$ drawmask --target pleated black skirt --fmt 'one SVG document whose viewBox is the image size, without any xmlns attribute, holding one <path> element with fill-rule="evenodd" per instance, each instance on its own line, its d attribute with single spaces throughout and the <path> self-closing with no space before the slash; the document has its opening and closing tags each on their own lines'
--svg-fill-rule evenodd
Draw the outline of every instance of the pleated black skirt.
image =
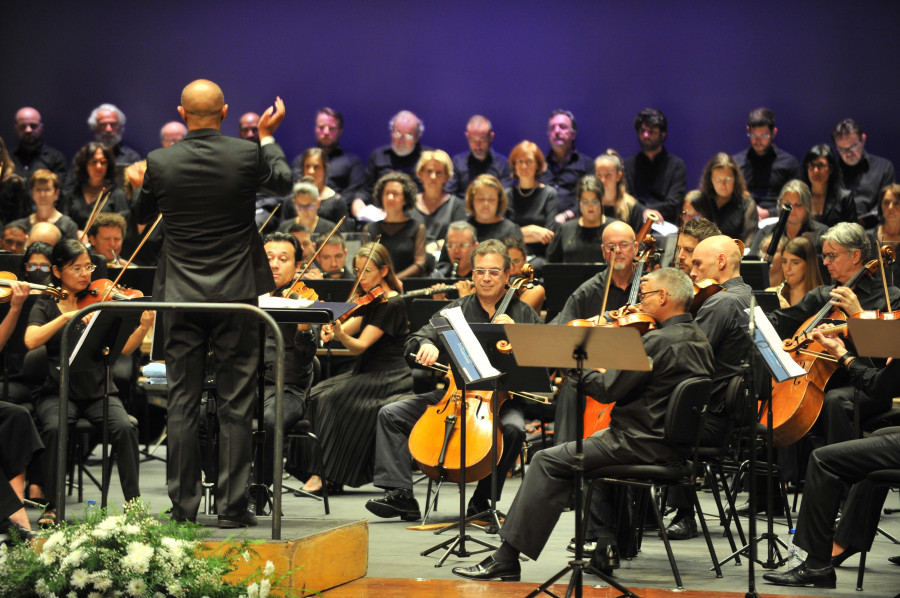
<svg viewBox="0 0 900 598">
<path fill-rule="evenodd" d="M 378 412 L 380 408 L 413 391 L 413 381 L 409 368 L 386 370 L 353 375 L 349 372 L 324 381 L 313 388 L 311 394 L 316 414 L 314 423 L 321 447 L 325 473 L 324 478 L 333 483 L 356 487 L 369 483 L 373 480 L 375 433 Z"/>
</svg>

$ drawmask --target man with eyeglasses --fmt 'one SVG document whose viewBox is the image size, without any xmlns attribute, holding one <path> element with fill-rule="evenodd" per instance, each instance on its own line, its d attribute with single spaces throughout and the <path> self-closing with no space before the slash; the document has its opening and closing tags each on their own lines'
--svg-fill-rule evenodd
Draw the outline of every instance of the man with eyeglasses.
<svg viewBox="0 0 900 598">
<path fill-rule="evenodd" d="M 839 163 L 844 187 L 850 190 L 856 203 L 860 223 L 866 228 L 873 228 L 877 223 L 877 203 L 881 190 L 895 181 L 895 172 L 893 164 L 887 159 L 865 152 L 866 135 L 858 122 L 850 117 L 839 122 L 833 129 L 831 134 L 834 145 L 840 157 Z"/>
<path fill-rule="evenodd" d="M 384 497 L 367 501 L 366 508 L 375 515 L 385 518 L 399 517 L 405 521 L 418 520 L 421 516 L 419 505 L 414 497 L 408 438 L 412 428 L 429 406 L 437 404 L 445 393 L 442 389 L 386 405 L 380 410 L 376 430 L 375 465 L 374 485 L 385 490 Z M 492 238 L 479 244 L 472 253 L 475 294 L 464 296 L 449 304 L 447 308 L 460 307 L 465 318 L 470 323 L 489 323 L 504 297 L 511 267 L 511 260 L 504 243 Z M 515 461 L 525 437 L 523 407 L 518 398 L 510 398 L 500 408 L 500 426 L 503 436 L 503 451 L 497 467 L 497 491 L 499 499 L 507 473 Z M 406 346 L 408 353 L 414 353 L 416 363 L 426 367 L 439 363 L 448 364 L 449 358 L 433 325 L 429 323 L 410 336 Z M 503 315 L 497 318 L 496 323 L 540 324 L 541 320 L 532 308 L 514 297 Z M 491 481 L 489 476 L 479 482 L 468 504 L 467 515 L 474 515 L 486 510 L 490 499 Z"/>
<path fill-rule="evenodd" d="M 434 149 L 420 144 L 420 138 L 425 129 L 422 121 L 413 113 L 407 110 L 402 110 L 392 117 L 389 122 L 391 141 L 390 145 L 381 146 L 372 151 L 369 157 L 366 169 L 365 182 L 356 194 L 351 203 L 351 214 L 358 220 L 368 220 L 363 212 L 373 203 L 372 196 L 375 183 L 384 175 L 394 171 L 406 173 L 417 183 L 418 192 L 422 191 L 421 183 L 416 174 L 416 168 L 422 151 Z"/>
<path fill-rule="evenodd" d="M 457 221 L 449 223 L 444 246 L 435 268 L 435 277 L 448 278 L 470 279 L 472 271 L 472 252 L 477 244 L 477 234 L 475 229 L 470 223 L 463 221 Z"/>
<path fill-rule="evenodd" d="M 838 223 L 821 236 L 823 260 L 835 286 L 824 285 L 810 291 L 795 305 L 773 311 L 769 317 L 783 339 L 791 338 L 807 320 L 828 303 L 850 316 L 863 310 L 887 310 L 881 277 L 878 272 L 871 276 L 862 274 L 853 290 L 845 286 L 864 266 L 867 262 L 875 257 L 868 236 L 858 223 Z M 819 428 L 828 445 L 856 438 L 854 426 L 854 391 L 844 373 L 839 370 L 831 378 L 827 386 L 822 410 L 814 429 Z M 861 390 L 857 396 L 861 422 L 890 409 L 891 400 L 877 400 Z M 887 286 L 891 307 L 900 304 L 900 290 L 893 286 Z"/>
<path fill-rule="evenodd" d="M 19 142 L 17 148 L 9 154 L 15 165 L 16 172 L 26 179 L 39 169 L 47 169 L 53 172 L 61 180 L 65 179 L 67 172 L 67 161 L 62 152 L 45 144 L 43 136 L 44 130 L 40 113 L 33 107 L 23 107 L 17 111 L 15 118 L 15 127 Z"/>
<path fill-rule="evenodd" d="M 743 174 L 748 190 L 756 202 L 760 220 L 773 214 L 779 192 L 784 184 L 793 179 L 800 179 L 801 170 L 796 158 L 775 145 L 774 139 L 778 132 L 775 122 L 775 115 L 770 109 L 762 107 L 753 110 L 749 113 L 746 128 L 750 146 L 746 151 L 737 153 L 732 156 Z"/>
</svg>

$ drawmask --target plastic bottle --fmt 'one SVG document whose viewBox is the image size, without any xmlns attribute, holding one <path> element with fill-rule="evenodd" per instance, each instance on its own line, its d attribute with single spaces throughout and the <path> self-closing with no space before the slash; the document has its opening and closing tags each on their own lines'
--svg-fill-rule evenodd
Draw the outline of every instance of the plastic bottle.
<svg viewBox="0 0 900 598">
<path fill-rule="evenodd" d="M 788 570 L 794 569 L 803 563 L 805 559 L 804 551 L 794 544 L 795 529 L 791 528 L 789 533 L 788 544 L 788 551 L 787 564 Z"/>
</svg>

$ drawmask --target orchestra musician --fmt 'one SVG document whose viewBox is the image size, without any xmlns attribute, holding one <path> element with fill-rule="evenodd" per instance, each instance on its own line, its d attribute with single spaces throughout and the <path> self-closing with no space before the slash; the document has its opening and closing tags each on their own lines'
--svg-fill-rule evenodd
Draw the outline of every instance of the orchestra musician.
<svg viewBox="0 0 900 598">
<path fill-rule="evenodd" d="M 436 391 L 407 398 L 383 407 L 378 415 L 376 432 L 374 485 L 385 490 L 383 498 L 367 501 L 366 508 L 375 515 L 386 518 L 399 517 L 403 520 L 417 520 L 421 515 L 418 503 L 414 497 L 408 438 L 413 427 L 429 406 L 437 404 L 442 398 L 443 390 Z M 499 240 L 488 240 L 477 245 L 472 253 L 475 294 L 464 296 L 452 302 L 448 307 L 460 307 L 468 323 L 489 323 L 504 297 L 511 270 L 511 260 L 505 246 Z M 517 457 L 525 437 L 523 409 L 519 399 L 511 398 L 500 407 L 500 426 L 503 436 L 503 451 L 497 467 L 497 490 L 499 499 L 507 473 Z M 434 327 L 430 322 L 411 336 L 407 345 L 408 353 L 415 353 L 417 363 L 427 367 L 438 363 L 449 363 L 448 353 L 444 350 Z M 513 323 L 540 324 L 540 318 L 530 306 L 514 297 L 505 312 L 494 323 Z M 491 491 L 491 481 L 489 476 L 479 481 L 468 504 L 467 513 L 473 515 L 487 510 Z"/>
<path fill-rule="evenodd" d="M 522 238 L 510 236 L 501 240 L 507 248 L 511 259 L 511 264 L 510 277 L 523 277 L 523 268 L 528 262 L 526 256 L 526 246 Z M 540 313 L 546 296 L 546 291 L 543 286 L 534 281 L 530 288 L 525 285 L 519 287 L 517 294 L 519 299 L 532 307 L 536 313 Z"/>
<path fill-rule="evenodd" d="M 886 310 L 885 293 L 880 274 L 864 275 L 852 290 L 844 285 L 874 256 L 868 237 L 860 224 L 841 222 L 831 228 L 821 236 L 823 261 L 836 286 L 822 286 L 810 291 L 793 306 L 776 310 L 768 316 L 783 339 L 791 338 L 802 325 L 828 303 L 849 317 L 863 310 Z M 821 413 L 816 425 L 824 434 L 826 445 L 855 438 L 854 422 L 854 389 L 848 385 L 846 377 L 838 370 L 827 386 Z M 891 404 L 890 400 L 878 399 L 861 390 L 857 395 L 861 422 L 889 409 Z M 900 289 L 888 285 L 887 290 L 892 307 L 900 304 Z"/>
<path fill-rule="evenodd" d="M 335 233 L 329 238 L 325 235 L 320 235 L 317 239 L 315 247 L 323 246 L 316 260 L 318 267 L 311 270 L 318 272 L 318 277 L 328 279 L 353 279 L 352 273 L 346 266 L 348 252 L 344 238 L 340 233 Z M 309 269 L 304 277 L 309 278 L 316 278 L 316 274 L 310 275 Z"/>
<path fill-rule="evenodd" d="M 472 253 L 478 242 L 476 230 L 473 225 L 465 221 L 454 221 L 449 224 L 445 242 L 435 270 L 436 275 L 445 278 L 457 278 L 462 280 L 456 285 L 461 296 L 473 293 L 474 289 L 471 279 L 472 269 Z"/>
<path fill-rule="evenodd" d="M 676 261 L 674 265 L 690 276 L 693 267 L 692 258 L 694 250 L 700 242 L 710 237 L 722 234 L 718 227 L 712 222 L 706 218 L 698 217 L 686 221 L 683 225 L 681 232 L 677 236 L 677 240 L 673 243 Z M 665 264 L 670 262 L 664 259 Z M 666 255 L 670 255 L 667 250 Z"/>
<path fill-rule="evenodd" d="M 284 341 L 284 362 L 283 407 L 284 429 L 288 430 L 306 415 L 306 404 L 313 378 L 313 361 L 317 345 L 315 333 L 309 324 L 279 324 Z M 264 248 L 276 288 L 268 294 L 274 297 L 281 297 L 283 291 L 289 287 L 297 270 L 300 247 L 295 237 L 289 233 L 273 232 L 264 237 Z M 264 350 L 265 368 L 264 405 L 265 455 L 262 483 L 269 486 L 272 482 L 275 429 L 275 397 L 276 393 L 275 364 L 277 357 L 274 333 L 268 326 Z"/>
<path fill-rule="evenodd" d="M 394 271 L 389 253 L 385 245 L 369 243 L 360 248 L 354 256 L 354 266 L 359 278 L 358 299 L 377 291 L 383 291 L 383 297 L 371 301 L 362 315 L 351 317 L 343 324 L 339 321 L 322 326 L 320 338 L 327 343 L 336 337 L 356 358 L 352 371 L 326 379 L 313 387 L 310 398 L 315 409 L 314 420 L 324 462 L 324 477 L 330 484 L 356 487 L 372 482 L 376 420 L 379 410 L 399 395 L 411 392 L 413 387 L 411 371 L 406 361 L 404 349 L 409 332 L 405 304 L 399 293 L 401 285 Z M 316 474 L 309 478 L 303 488 L 307 493 L 321 490 L 322 479 Z"/>
<path fill-rule="evenodd" d="M 103 257 L 107 260 L 108 265 L 117 267 L 125 265 L 126 260 L 119 259 L 126 227 L 126 219 L 118 213 L 100 212 L 96 217 L 87 232 L 92 252 Z"/>
<path fill-rule="evenodd" d="M 221 127 L 228 110 L 221 88 L 211 81 L 201 79 L 189 83 L 183 90 L 178 111 L 189 131 L 182 142 L 149 153 L 146 173 L 136 203 L 139 222 L 149 222 L 161 212 L 167 229 L 153 290 L 154 299 L 165 301 L 198 302 L 215 301 L 257 304 L 259 295 L 275 287 L 255 220 L 256 192 L 263 187 L 275 194 L 287 194 L 291 187 L 291 172 L 283 153 L 272 135 L 284 119 L 284 105 L 280 98 L 262 114 L 258 123 L 259 144 L 222 135 Z M 219 527 L 230 528 L 257 525 L 256 517 L 247 511 L 249 497 L 247 492 L 252 454 L 251 432 L 259 358 L 258 318 L 245 313 L 233 314 L 172 311 L 164 315 L 165 343 L 164 348 L 169 395 L 167 419 L 168 431 L 167 489 L 173 505 L 171 518 L 176 521 L 196 520 L 201 498 L 200 453 L 198 427 L 207 353 L 211 344 L 216 356 L 217 413 L 219 422 L 218 480 L 216 498 Z"/>
<path fill-rule="evenodd" d="M 678 383 L 689 377 L 713 375 L 713 354 L 709 343 L 688 312 L 693 296 L 691 281 L 685 274 L 675 268 L 663 268 L 647 274 L 641 281 L 641 302 L 644 312 L 656 319 L 660 327 L 643 335 L 642 342 L 652 362 L 652 372 L 610 370 L 603 373 L 591 371 L 585 375 L 586 392 L 600 402 L 616 402 L 609 427 L 585 439 L 583 465 L 587 473 L 607 465 L 669 462 L 681 456 L 681 449 L 671 445 L 664 439 L 663 423 L 670 394 Z M 453 574 L 476 580 L 498 579 L 517 581 L 520 576 L 519 553 L 537 560 L 567 503 L 575 474 L 575 442 L 567 442 L 536 453 L 500 531 L 503 542 L 497 551 L 476 566 L 453 568 Z M 590 515 L 588 537 L 597 537 L 599 542 L 591 563 L 607 574 L 618 565 L 613 514 L 607 485 L 598 486 L 599 502 L 595 501 Z"/>
<path fill-rule="evenodd" d="M 793 238 L 785 244 L 780 256 L 780 264 L 784 282 L 776 289 L 781 308 L 786 308 L 796 304 L 810 291 L 817 288 L 823 284 L 815 250 L 810 241 L 803 236 Z"/>
<path fill-rule="evenodd" d="M 49 377 L 39 391 L 41 397 L 35 408 L 46 450 L 43 455 L 44 493 L 49 505 L 40 521 L 47 524 L 56 524 L 55 502 L 57 489 L 59 413 L 59 378 L 60 346 L 63 328 L 78 310 L 78 295 L 90 285 L 91 273 L 95 268 L 85 247 L 78 240 L 66 239 L 55 246 L 51 258 L 53 280 L 68 296 L 58 301 L 48 296 L 41 297 L 31 310 L 24 338 L 25 345 L 30 350 L 46 345 Z M 118 470 L 126 503 L 140 496 L 138 473 L 138 434 L 113 386 L 109 399 L 107 423 L 111 440 L 116 450 Z M 70 373 L 68 424 L 71 428 L 79 418 L 89 419 L 96 427 L 103 427 L 104 392 L 106 387 L 106 370 L 99 362 L 94 368 Z M 153 312 L 144 311 L 139 325 L 131 335 L 122 350 L 122 355 L 129 355 L 137 349 L 153 323 Z M 77 333 L 84 333 L 86 322 L 75 325 Z M 88 314 L 86 321 L 97 314 Z"/>
</svg>

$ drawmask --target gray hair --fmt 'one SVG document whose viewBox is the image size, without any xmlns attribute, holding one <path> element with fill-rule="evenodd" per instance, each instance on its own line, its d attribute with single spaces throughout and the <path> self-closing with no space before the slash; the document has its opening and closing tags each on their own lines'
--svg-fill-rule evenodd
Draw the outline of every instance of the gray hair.
<svg viewBox="0 0 900 598">
<path fill-rule="evenodd" d="M 96 128 L 99 111 L 113 111 L 117 113 L 118 122 L 119 124 L 120 132 L 124 131 L 124 128 L 126 124 L 126 118 L 124 113 L 114 105 L 109 103 L 105 103 L 93 109 L 87 121 L 92 130 Z"/>
<path fill-rule="evenodd" d="M 424 123 L 419 117 L 412 112 L 407 110 L 402 110 L 394 115 L 389 121 L 389 132 L 393 132 L 394 125 L 397 120 L 402 117 L 411 117 L 416 119 L 417 123 L 417 137 L 420 138 L 424 132 Z"/>
<path fill-rule="evenodd" d="M 667 267 L 652 272 L 647 275 L 648 280 L 654 280 L 659 287 L 666 289 L 668 295 L 686 311 L 690 308 L 693 298 L 693 284 L 690 278 L 682 271 L 679 268 Z"/>
<path fill-rule="evenodd" d="M 862 226 L 857 223 L 839 222 L 833 226 L 820 237 L 820 243 L 830 242 L 842 246 L 850 251 L 861 250 L 861 258 L 863 262 L 867 261 L 871 253 L 871 247 L 868 236 Z"/>
<path fill-rule="evenodd" d="M 448 234 L 450 230 L 455 231 L 468 231 L 471 235 L 473 243 L 477 244 L 477 234 L 476 230 L 474 226 L 468 222 L 464 221 L 453 221 L 448 226 Z"/>
<path fill-rule="evenodd" d="M 506 246 L 503 242 L 497 239 L 489 239 L 478 244 L 473 250 L 471 259 L 474 266 L 476 256 L 483 255 L 497 254 L 503 258 L 504 264 L 504 271 L 510 270 L 512 262 L 510 255 Z"/>
<path fill-rule="evenodd" d="M 314 200 L 319 200 L 319 192 L 312 178 L 305 176 L 298 181 L 293 187 L 293 197 L 302 194 L 310 195 Z"/>
<path fill-rule="evenodd" d="M 798 179 L 792 179 L 783 186 L 780 192 L 777 202 L 779 209 L 781 208 L 785 194 L 790 192 L 797 193 L 803 206 L 807 212 L 807 221 L 812 217 L 812 206 L 811 191 L 808 185 L 804 182 Z"/>
</svg>

